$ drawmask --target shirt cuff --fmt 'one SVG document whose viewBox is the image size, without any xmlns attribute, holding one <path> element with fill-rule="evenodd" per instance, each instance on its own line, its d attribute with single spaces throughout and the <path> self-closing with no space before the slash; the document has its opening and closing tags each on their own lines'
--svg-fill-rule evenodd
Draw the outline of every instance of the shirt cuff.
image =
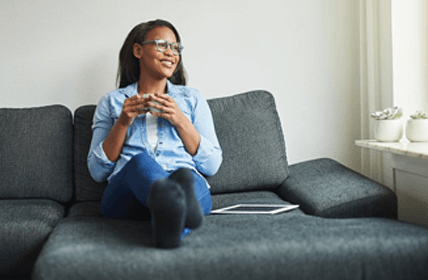
<svg viewBox="0 0 428 280">
<path fill-rule="evenodd" d="M 103 146 L 104 141 L 102 141 L 96 148 L 94 151 L 94 153 L 97 159 L 98 163 L 102 164 L 104 166 L 114 166 L 115 164 L 115 163 L 109 160 L 104 151 Z"/>
<path fill-rule="evenodd" d="M 101 182 L 107 179 L 108 176 L 113 172 L 115 165 L 115 163 L 109 160 L 106 155 L 103 149 L 103 142 L 101 142 L 91 153 L 88 158 L 89 170 L 94 180 L 98 182 Z"/>
<path fill-rule="evenodd" d="M 193 159 L 196 164 L 197 170 L 205 175 L 210 176 L 214 175 L 217 171 L 221 163 L 222 159 L 221 150 L 216 148 L 208 139 L 201 135 L 199 147 L 197 152 Z"/>
</svg>

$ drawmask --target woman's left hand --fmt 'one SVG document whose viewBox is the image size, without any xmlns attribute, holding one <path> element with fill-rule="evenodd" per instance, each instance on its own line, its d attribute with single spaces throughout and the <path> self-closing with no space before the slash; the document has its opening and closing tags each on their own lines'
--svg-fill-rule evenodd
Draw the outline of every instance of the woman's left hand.
<svg viewBox="0 0 428 280">
<path fill-rule="evenodd" d="M 197 152 L 200 144 L 201 136 L 192 123 L 184 114 L 178 106 L 173 98 L 166 94 L 155 94 L 149 96 L 150 100 L 146 103 L 150 107 L 154 107 L 162 112 L 152 112 L 153 115 L 159 117 L 169 120 L 175 127 L 188 153 L 194 156 Z M 158 104 L 152 101 L 156 101 Z"/>
<path fill-rule="evenodd" d="M 169 120 L 174 126 L 177 126 L 188 120 L 187 118 L 178 106 L 173 98 L 166 94 L 153 94 L 148 96 L 150 101 L 146 104 L 157 109 L 161 112 L 152 112 L 153 115 Z M 149 102 L 154 101 L 156 102 Z M 154 103 L 157 102 L 158 104 Z"/>
</svg>

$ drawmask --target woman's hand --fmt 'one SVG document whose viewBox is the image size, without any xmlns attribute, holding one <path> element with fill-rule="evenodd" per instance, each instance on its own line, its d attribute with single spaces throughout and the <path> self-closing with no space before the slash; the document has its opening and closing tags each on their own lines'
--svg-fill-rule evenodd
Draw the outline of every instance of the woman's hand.
<svg viewBox="0 0 428 280">
<path fill-rule="evenodd" d="M 169 120 L 174 126 L 178 126 L 187 120 L 188 120 L 184 114 L 180 109 L 173 98 L 166 94 L 150 94 L 147 99 L 147 106 L 155 108 L 161 111 L 159 112 L 152 112 L 153 115 Z"/>
<path fill-rule="evenodd" d="M 184 114 L 178 106 L 173 98 L 166 94 L 156 94 L 150 95 L 147 99 L 147 106 L 155 108 L 161 111 L 159 112 L 152 112 L 153 115 L 169 120 L 175 127 L 188 153 L 193 156 L 197 153 L 199 146 L 201 137 L 199 133 L 196 129 L 192 123 Z"/>
<path fill-rule="evenodd" d="M 134 96 L 126 99 L 125 100 L 122 109 L 122 111 L 119 117 L 118 121 L 122 125 L 128 127 L 131 125 L 135 117 L 139 115 L 147 113 L 149 111 L 147 103 L 148 100 L 143 98 L 139 95 L 138 94 Z"/>
</svg>

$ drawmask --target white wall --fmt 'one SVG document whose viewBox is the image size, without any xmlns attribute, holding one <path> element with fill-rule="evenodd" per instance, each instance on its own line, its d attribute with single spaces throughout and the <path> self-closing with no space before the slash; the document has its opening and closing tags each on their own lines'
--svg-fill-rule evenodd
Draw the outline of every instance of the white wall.
<svg viewBox="0 0 428 280">
<path fill-rule="evenodd" d="M 255 89 L 267 89 L 275 95 L 286 138 L 289 163 L 320 157 L 331 157 L 358 171 L 361 159 L 360 148 L 353 146 L 360 133 L 359 90 L 359 5 L 357 0 L 221 0 L 208 1 L 190 0 L 185 1 L 109 0 L 100 1 L 88 0 L 59 1 L 55 0 L 16 0 L 12 1 L 2 1 L 0 11 L 0 107 L 26 107 L 57 103 L 64 104 L 74 111 L 80 105 L 98 102 L 101 95 L 115 88 L 118 51 L 131 28 L 140 22 L 158 18 L 170 20 L 180 32 L 186 49 L 183 57 L 189 76 L 189 85 L 197 88 L 208 98 L 218 97 Z"/>
</svg>

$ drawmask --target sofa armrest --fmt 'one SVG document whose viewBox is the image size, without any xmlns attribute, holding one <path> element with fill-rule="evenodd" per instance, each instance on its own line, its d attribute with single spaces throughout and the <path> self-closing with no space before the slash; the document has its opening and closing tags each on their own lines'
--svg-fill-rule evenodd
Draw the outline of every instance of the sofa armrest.
<svg viewBox="0 0 428 280">
<path fill-rule="evenodd" d="M 283 184 L 278 188 L 278 193 L 283 199 L 295 204 L 299 204 L 302 210 L 306 213 L 312 215 L 329 218 L 384 217 L 397 219 L 397 199 L 395 193 L 383 186 L 347 168 L 334 160 L 323 158 L 300 163 L 289 166 L 289 176 Z"/>
</svg>

